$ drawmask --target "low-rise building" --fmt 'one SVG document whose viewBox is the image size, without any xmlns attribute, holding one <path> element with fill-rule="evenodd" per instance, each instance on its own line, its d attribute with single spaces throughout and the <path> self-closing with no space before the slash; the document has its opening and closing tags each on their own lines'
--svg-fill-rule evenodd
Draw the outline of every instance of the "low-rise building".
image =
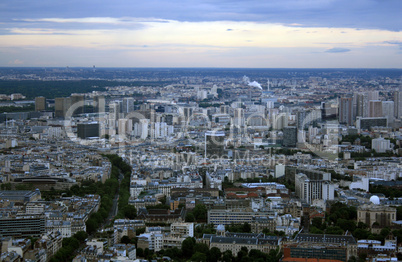
<svg viewBox="0 0 402 262">
<path fill-rule="evenodd" d="M 357 222 L 362 222 L 366 224 L 372 229 L 373 225 L 377 225 L 377 223 L 379 227 L 388 227 L 392 226 L 392 221 L 396 221 L 396 208 L 386 206 L 370 204 L 371 205 L 366 205 L 358 207 L 357 214 Z"/>
<path fill-rule="evenodd" d="M 209 248 L 218 247 L 222 253 L 229 250 L 234 254 L 236 254 L 240 251 L 242 247 L 247 247 L 248 250 L 255 249 L 259 250 L 262 252 L 267 253 L 271 250 L 276 249 L 280 246 L 281 238 L 276 236 L 267 236 L 263 234 L 245 233 L 231 233 L 227 232 L 222 235 L 208 234 L 204 234 L 203 238 L 200 241 L 209 245 Z"/>
</svg>

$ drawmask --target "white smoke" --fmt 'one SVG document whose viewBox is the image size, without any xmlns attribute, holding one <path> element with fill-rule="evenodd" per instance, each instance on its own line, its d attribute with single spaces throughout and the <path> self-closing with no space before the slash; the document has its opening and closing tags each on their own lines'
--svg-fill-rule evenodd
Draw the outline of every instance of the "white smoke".
<svg viewBox="0 0 402 262">
<path fill-rule="evenodd" d="M 262 87 L 261 86 L 258 82 L 254 81 L 253 82 L 249 82 L 248 85 L 254 87 L 256 87 L 262 90 Z"/>
<path fill-rule="evenodd" d="M 243 76 L 243 81 L 245 84 L 249 84 L 250 83 L 250 79 L 246 76 Z"/>
<path fill-rule="evenodd" d="M 262 90 L 262 88 L 260 84 L 256 81 L 250 82 L 250 81 L 249 77 L 245 76 L 243 76 L 243 82 L 249 86 L 254 87 L 256 87 Z"/>
</svg>

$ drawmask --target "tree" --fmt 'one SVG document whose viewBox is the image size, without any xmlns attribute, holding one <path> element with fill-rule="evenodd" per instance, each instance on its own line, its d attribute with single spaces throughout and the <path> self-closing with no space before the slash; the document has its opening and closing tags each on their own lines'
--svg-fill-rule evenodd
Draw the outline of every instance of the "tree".
<svg viewBox="0 0 402 262">
<path fill-rule="evenodd" d="M 207 209 L 205 205 L 201 204 L 197 204 L 193 210 L 194 218 L 195 216 L 196 220 L 204 220 L 204 222 L 207 218 Z"/>
<path fill-rule="evenodd" d="M 251 225 L 249 223 L 245 222 L 242 227 L 242 231 L 245 233 L 250 233 L 251 231 Z"/>
<path fill-rule="evenodd" d="M 192 212 L 188 212 L 186 215 L 185 220 L 185 222 L 194 222 L 195 220 L 194 214 Z"/>
<path fill-rule="evenodd" d="M 343 234 L 343 230 L 338 226 L 332 226 L 334 227 L 330 226 L 332 227 L 327 227 L 326 232 L 328 234 L 334 234 L 339 235 Z"/>
<path fill-rule="evenodd" d="M 92 218 L 91 218 L 89 219 L 88 219 L 86 223 L 87 231 L 90 234 L 94 233 L 97 229 L 98 228 L 98 224 L 96 220 Z"/>
<path fill-rule="evenodd" d="M 353 235 L 355 238 L 360 239 L 367 239 L 370 233 L 370 232 L 366 230 L 361 228 L 358 228 L 354 230 Z"/>
<path fill-rule="evenodd" d="M 259 250 L 255 249 L 251 249 L 249 253 L 249 258 L 253 261 L 268 261 L 268 255 L 264 253 Z"/>
<path fill-rule="evenodd" d="M 313 226 L 311 226 L 309 230 L 310 233 L 313 234 L 323 234 L 323 231 Z"/>
<path fill-rule="evenodd" d="M 182 243 L 182 253 L 184 257 L 189 258 L 194 254 L 194 247 L 196 242 L 194 238 L 192 237 L 187 237 Z"/>
<path fill-rule="evenodd" d="M 190 260 L 194 262 L 205 262 L 207 261 L 207 257 L 206 254 L 202 253 L 197 251 L 194 255 L 193 254 Z"/>
<path fill-rule="evenodd" d="M 144 257 L 144 250 L 142 248 L 138 248 L 137 247 L 136 252 L 137 257 Z"/>
<path fill-rule="evenodd" d="M 275 249 L 271 249 L 269 252 L 270 261 L 279 261 L 282 256 L 282 253 L 279 248 Z"/>
<path fill-rule="evenodd" d="M 11 183 L 4 183 L 6 184 L 1 184 L 1 190 L 11 190 L 12 186 L 11 187 Z"/>
<path fill-rule="evenodd" d="M 200 252 L 207 255 L 208 253 L 209 255 L 209 249 L 208 245 L 207 245 L 204 243 L 196 243 L 194 247 L 194 251 Z"/>
<path fill-rule="evenodd" d="M 398 206 L 397 209 L 397 220 L 402 220 L 402 206 Z"/>
<path fill-rule="evenodd" d="M 367 229 L 368 227 L 368 225 L 362 222 L 358 222 L 357 227 L 358 228 L 363 229 Z"/>
<path fill-rule="evenodd" d="M 348 261 L 349 262 L 357 262 L 357 260 L 355 256 L 351 256 Z"/>
<path fill-rule="evenodd" d="M 360 253 L 359 256 L 359 260 L 357 261 L 362 262 L 366 261 L 367 255 L 366 253 Z"/>
<path fill-rule="evenodd" d="M 219 248 L 215 247 L 212 247 L 209 252 L 209 254 L 208 261 L 215 262 L 216 262 L 221 259 L 222 253 Z"/>
<path fill-rule="evenodd" d="M 137 236 L 144 233 L 146 229 L 145 227 L 141 228 L 136 229 L 136 234 Z"/>
<path fill-rule="evenodd" d="M 390 229 L 388 228 L 383 228 L 380 233 L 380 236 L 384 238 L 388 236 L 390 232 Z"/>
<path fill-rule="evenodd" d="M 145 248 L 144 253 L 144 257 L 147 259 L 151 258 L 153 256 L 154 252 L 148 248 Z"/>
<path fill-rule="evenodd" d="M 223 252 L 222 257 L 222 261 L 225 262 L 232 262 L 233 258 L 233 254 L 232 254 L 231 250 L 225 250 L 227 251 Z"/>
<path fill-rule="evenodd" d="M 123 236 L 121 239 L 121 243 L 125 244 L 129 244 L 131 241 L 131 239 L 127 236 Z"/>
<path fill-rule="evenodd" d="M 356 222 L 354 220 L 340 219 L 339 219 L 336 224 L 338 226 L 344 230 L 345 231 L 354 231 L 356 228 Z"/>
<path fill-rule="evenodd" d="M 84 242 L 85 240 L 86 238 L 87 240 L 88 234 L 84 231 L 78 231 L 75 235 L 74 233 L 74 237 L 80 242 Z"/>
<path fill-rule="evenodd" d="M 322 218 L 320 217 L 315 217 L 312 219 L 312 223 L 311 225 L 319 229 L 322 229 Z"/>
<path fill-rule="evenodd" d="M 74 237 L 70 237 L 68 238 L 64 238 L 62 241 L 62 246 L 65 247 L 69 247 L 67 246 L 74 248 L 72 249 L 77 249 L 80 245 L 79 241 L 75 238 Z"/>
<path fill-rule="evenodd" d="M 127 218 L 132 219 L 136 218 L 137 214 L 137 212 L 136 208 L 132 205 L 126 205 L 128 206 L 124 207 L 124 216 Z"/>
<path fill-rule="evenodd" d="M 168 248 L 163 250 L 164 257 L 165 256 L 167 256 L 171 258 L 171 259 L 175 261 L 176 260 L 180 260 L 178 259 L 182 257 L 182 253 L 181 250 L 176 247 L 172 248 Z"/>
<path fill-rule="evenodd" d="M 241 247 L 241 250 L 238 252 L 237 257 L 237 261 L 246 261 L 248 258 L 248 251 L 247 247 Z"/>
</svg>

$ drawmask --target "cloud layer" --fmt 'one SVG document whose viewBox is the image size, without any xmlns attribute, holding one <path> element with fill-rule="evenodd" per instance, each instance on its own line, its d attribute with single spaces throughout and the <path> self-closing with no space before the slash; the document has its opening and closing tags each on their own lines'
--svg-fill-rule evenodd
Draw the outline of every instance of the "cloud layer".
<svg viewBox="0 0 402 262">
<path fill-rule="evenodd" d="M 209 0 L 165 1 L 156 0 L 144 1 L 114 1 L 94 0 L 80 1 L 74 0 L 61 2 L 48 0 L 35 1 L 25 0 L 3 0 L 0 4 L 0 66 L 20 65 L 25 66 L 83 66 L 95 64 L 99 66 L 130 66 L 134 67 L 149 66 L 270 67 L 401 67 L 402 25 L 402 0 L 358 0 L 354 1 L 334 0 L 301 0 L 265 1 L 253 0 L 249 1 L 231 0 L 213 1 Z"/>
</svg>

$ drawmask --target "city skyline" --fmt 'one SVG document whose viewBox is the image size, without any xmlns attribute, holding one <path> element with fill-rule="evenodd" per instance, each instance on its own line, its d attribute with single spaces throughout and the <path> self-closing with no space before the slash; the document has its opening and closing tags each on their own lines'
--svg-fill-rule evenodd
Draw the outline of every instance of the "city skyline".
<svg viewBox="0 0 402 262">
<path fill-rule="evenodd" d="M 0 35 L 0 66 L 31 66 L 50 67 L 57 66 L 86 67 L 94 65 L 101 67 L 217 67 L 262 68 L 402 68 L 402 39 L 400 10 L 402 6 L 401 1 L 370 1 L 366 0 L 350 2 L 344 1 L 296 1 L 290 0 L 278 2 L 242 1 L 230 0 L 217 3 L 208 1 L 165 2 L 161 1 L 135 2 L 121 0 L 116 2 L 98 1 L 73 1 L 54 4 L 50 1 L 5 1 L 1 4 Z"/>
</svg>

